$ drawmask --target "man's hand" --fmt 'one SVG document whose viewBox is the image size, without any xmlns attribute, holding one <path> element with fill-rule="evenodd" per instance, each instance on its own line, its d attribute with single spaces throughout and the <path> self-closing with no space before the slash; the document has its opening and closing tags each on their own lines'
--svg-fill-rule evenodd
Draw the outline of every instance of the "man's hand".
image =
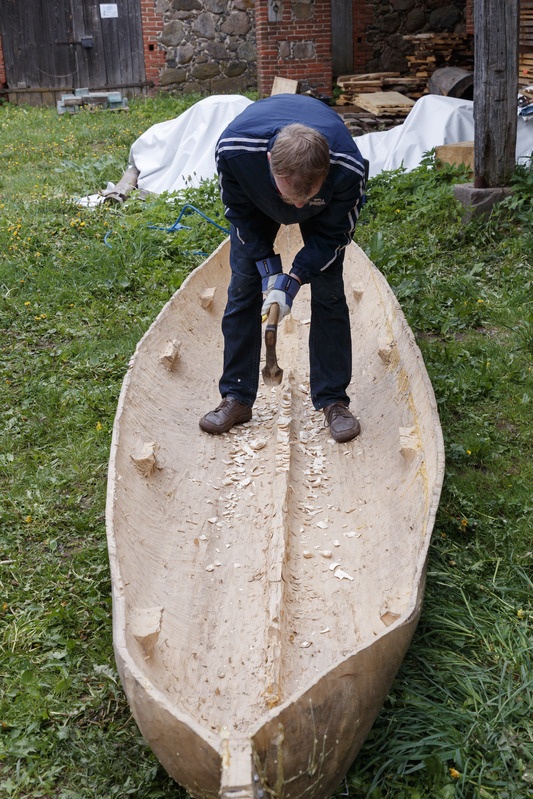
<svg viewBox="0 0 533 799">
<path fill-rule="evenodd" d="M 268 314 L 270 308 L 273 303 L 277 303 L 280 309 L 279 322 L 290 313 L 294 299 L 300 287 L 300 281 L 294 276 L 281 273 L 277 275 L 273 286 L 269 292 L 263 304 L 261 313 L 263 317 Z"/>
</svg>

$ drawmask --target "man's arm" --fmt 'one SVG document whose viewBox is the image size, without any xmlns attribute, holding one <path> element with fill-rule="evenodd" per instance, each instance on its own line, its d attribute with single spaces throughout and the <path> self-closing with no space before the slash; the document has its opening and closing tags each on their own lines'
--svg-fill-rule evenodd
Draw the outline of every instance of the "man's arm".
<svg viewBox="0 0 533 799">
<path fill-rule="evenodd" d="M 230 161 L 219 158 L 217 164 L 221 197 L 224 207 L 225 217 L 235 227 L 245 255 L 255 260 L 267 257 L 273 254 L 272 245 L 272 220 L 265 215 L 254 203 L 252 198 L 243 189 L 231 170 Z"/>
<path fill-rule="evenodd" d="M 351 242 L 363 202 L 365 183 L 363 178 L 358 177 L 346 182 L 344 186 L 336 192 L 327 207 L 318 214 L 302 222 L 301 227 L 305 242 L 304 247 L 296 254 L 291 271 L 304 283 L 310 282 L 311 277 L 326 269 L 333 263 L 345 247 Z"/>
</svg>

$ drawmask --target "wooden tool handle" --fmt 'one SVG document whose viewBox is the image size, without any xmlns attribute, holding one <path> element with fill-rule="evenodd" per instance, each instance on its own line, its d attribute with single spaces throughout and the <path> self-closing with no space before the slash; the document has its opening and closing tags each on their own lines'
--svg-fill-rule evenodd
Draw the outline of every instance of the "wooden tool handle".
<svg viewBox="0 0 533 799">
<path fill-rule="evenodd" d="M 277 326 L 279 319 L 280 309 L 278 303 L 272 303 L 269 310 L 267 321 L 267 325 Z"/>
</svg>

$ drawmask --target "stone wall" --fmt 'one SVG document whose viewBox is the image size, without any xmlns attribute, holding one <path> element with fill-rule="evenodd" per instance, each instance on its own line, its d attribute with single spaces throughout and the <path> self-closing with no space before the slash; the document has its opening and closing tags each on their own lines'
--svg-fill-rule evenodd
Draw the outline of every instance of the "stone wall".
<svg viewBox="0 0 533 799">
<path fill-rule="evenodd" d="M 408 69 L 407 56 L 413 52 L 413 42 L 403 37 L 421 33 L 443 33 L 464 34 L 466 30 L 465 9 L 465 0 L 389 0 L 379 3 L 366 0 L 367 4 L 373 8 L 373 19 L 365 31 L 366 40 L 373 50 L 373 54 L 364 67 L 368 72 L 383 71 L 398 71 L 404 74 Z"/>
<path fill-rule="evenodd" d="M 163 27 L 158 41 L 165 53 L 165 64 L 160 74 L 160 86 L 178 93 L 227 94 L 255 90 L 257 85 L 254 0 L 157 0 L 163 16 Z"/>
<path fill-rule="evenodd" d="M 158 38 L 158 48 L 162 49 L 162 64 L 156 84 L 178 93 L 199 92 L 203 94 L 234 93 L 256 90 L 263 96 L 269 93 L 275 75 L 300 79 L 311 88 L 327 94 L 331 93 L 331 0 L 151 0 L 162 20 L 162 28 Z M 413 51 L 413 42 L 404 37 L 422 32 L 463 34 L 467 31 L 469 0 L 352 0 L 353 14 L 354 72 L 400 71 L 403 75 L 409 71 L 408 57 Z"/>
</svg>

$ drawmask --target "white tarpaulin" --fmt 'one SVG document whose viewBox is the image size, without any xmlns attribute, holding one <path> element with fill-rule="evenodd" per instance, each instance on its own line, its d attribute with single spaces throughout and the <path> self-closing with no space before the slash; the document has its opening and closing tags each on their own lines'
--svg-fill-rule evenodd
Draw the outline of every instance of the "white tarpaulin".
<svg viewBox="0 0 533 799">
<path fill-rule="evenodd" d="M 152 126 L 134 142 L 130 150 L 129 162 L 139 169 L 138 188 L 154 193 L 173 192 L 188 186 L 197 187 L 202 179 L 212 178 L 216 173 L 214 152 L 216 143 L 220 135 L 230 122 L 253 101 L 239 95 L 216 95 L 201 100 L 176 118 Z"/>
<path fill-rule="evenodd" d="M 214 154 L 216 141 L 227 125 L 253 101 L 239 95 L 217 95 L 201 100 L 176 118 L 152 126 L 133 143 L 130 152 L 130 163 L 139 170 L 138 188 L 154 193 L 173 192 L 188 186 L 198 186 L 201 180 L 212 178 L 216 173 Z M 354 138 L 364 156 L 370 162 L 370 177 L 374 176 L 385 170 L 393 170 L 402 166 L 408 171 L 418 167 L 424 154 L 437 145 L 474 140 L 473 101 L 434 95 L 426 95 L 417 101 L 403 124 L 386 131 L 370 133 Z M 533 151 L 533 120 L 527 123 L 525 118 L 518 117 L 516 161 L 530 156 Z"/>
<path fill-rule="evenodd" d="M 473 101 L 430 94 L 420 98 L 415 104 L 403 124 L 386 131 L 370 133 L 354 138 L 362 153 L 370 164 L 370 178 L 384 171 L 393 170 L 402 166 L 408 171 L 418 167 L 424 154 L 436 146 L 474 140 Z M 528 124 L 524 118 L 519 117 L 517 121 L 517 138 L 516 157 L 517 161 L 527 158 L 533 151 L 533 120 Z"/>
</svg>

